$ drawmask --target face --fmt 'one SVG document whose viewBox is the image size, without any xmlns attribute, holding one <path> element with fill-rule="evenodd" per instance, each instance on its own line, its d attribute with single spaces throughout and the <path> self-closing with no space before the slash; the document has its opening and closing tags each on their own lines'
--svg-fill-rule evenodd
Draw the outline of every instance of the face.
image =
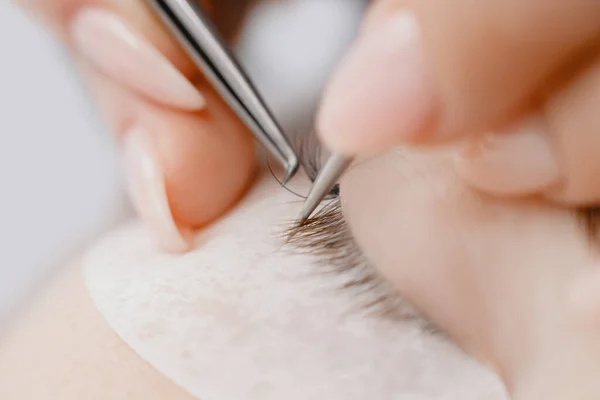
<svg viewBox="0 0 600 400">
<path fill-rule="evenodd" d="M 92 299 L 112 329 L 150 365 L 198 399 L 289 400 L 319 398 L 334 400 L 390 399 L 395 398 L 465 400 L 506 400 L 502 386 L 496 377 L 441 336 L 430 332 L 418 321 L 395 318 L 378 312 L 377 300 L 382 292 L 367 285 L 349 284 L 363 280 L 366 269 L 349 269 L 334 260 L 338 253 L 304 254 L 300 245 L 283 245 L 287 229 L 299 213 L 302 201 L 280 187 L 271 176 L 265 174 L 245 200 L 230 214 L 198 236 L 196 249 L 186 255 L 169 255 L 160 252 L 145 230 L 136 224 L 114 232 L 91 251 L 85 259 L 85 278 Z M 351 265 L 360 265 L 356 258 Z"/>
<path fill-rule="evenodd" d="M 507 399 L 501 384 L 489 371 L 495 371 L 516 399 L 596 399 L 600 355 L 597 312 L 596 254 L 583 218 L 572 211 L 551 208 L 531 199 L 515 202 L 500 201 L 481 196 L 465 187 L 455 176 L 446 153 L 395 152 L 358 163 L 341 182 L 341 200 L 325 206 L 317 217 L 300 227 L 292 225 L 302 201 L 280 188 L 270 175 L 264 175 L 250 195 L 231 214 L 199 236 L 196 250 L 184 256 L 161 255 L 142 228 L 135 226 L 118 232 L 101 244 L 87 257 L 86 274 L 90 293 L 111 327 L 144 359 L 197 398 L 287 399 L 320 397 L 326 391 L 328 399 L 384 399 L 402 396 L 453 399 Z M 481 365 L 448 343 L 439 332 L 445 333 Z M 306 191 L 304 183 L 290 189 Z"/>
<path fill-rule="evenodd" d="M 569 210 L 556 209 L 532 199 L 502 201 L 483 196 L 469 189 L 455 176 L 450 152 L 439 150 L 428 152 L 397 151 L 359 163 L 347 175 L 341 184 L 343 213 L 362 252 L 377 272 L 469 353 L 498 372 L 515 398 L 576 399 L 600 399 L 600 272 L 590 218 Z"/>
</svg>

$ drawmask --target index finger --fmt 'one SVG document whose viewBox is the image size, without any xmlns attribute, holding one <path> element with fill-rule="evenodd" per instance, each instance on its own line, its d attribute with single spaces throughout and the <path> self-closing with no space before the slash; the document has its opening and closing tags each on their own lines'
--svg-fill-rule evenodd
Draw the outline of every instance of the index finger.
<svg viewBox="0 0 600 400">
<path fill-rule="evenodd" d="M 254 150 L 252 136 L 205 80 L 183 50 L 143 0 L 25 0 L 20 3 L 31 10 L 63 40 L 71 50 L 105 121 L 123 147 L 124 165 L 130 194 L 137 211 L 165 248 L 176 251 L 188 249 L 192 241 L 191 230 L 203 227 L 224 213 L 241 198 L 252 179 L 254 171 Z M 229 3 L 215 3 L 209 11 L 214 15 Z"/>
<path fill-rule="evenodd" d="M 187 76 L 194 74 L 196 70 L 194 66 L 182 51 L 170 33 L 165 29 L 156 16 L 144 1 L 94 0 L 17 0 L 17 4 L 29 11 L 50 27 L 52 31 L 65 41 L 71 41 L 68 32 L 69 22 L 73 17 L 76 11 L 84 7 L 100 7 L 127 16 L 128 23 L 142 34 L 181 71 Z M 198 0 L 206 9 L 223 35 L 230 40 L 234 38 L 245 16 L 252 5 L 256 3 L 256 0 Z"/>
</svg>

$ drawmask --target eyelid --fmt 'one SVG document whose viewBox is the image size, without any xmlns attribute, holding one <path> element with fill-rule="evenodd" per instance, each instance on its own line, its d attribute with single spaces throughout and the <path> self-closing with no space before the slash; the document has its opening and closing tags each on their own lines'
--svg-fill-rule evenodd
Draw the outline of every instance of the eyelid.
<svg viewBox="0 0 600 400">
<path fill-rule="evenodd" d="M 425 318 L 407 301 L 395 289 L 377 270 L 367 259 L 358 245 L 342 212 L 342 204 L 338 187 L 330 199 L 326 200 L 313 216 L 304 222 L 295 221 L 286 227 L 284 237 L 286 244 L 285 248 L 292 253 L 299 253 L 312 257 L 317 268 L 317 279 L 327 279 L 327 275 L 334 275 L 342 280 L 339 289 L 352 295 L 360 309 L 368 314 L 395 320 L 412 320 L 422 329 L 431 332 L 439 332 L 433 324 Z M 307 134 L 298 136 L 295 145 L 299 160 L 309 178 L 314 180 L 327 157 L 319 143 L 315 130 Z"/>
<path fill-rule="evenodd" d="M 315 215 L 303 223 L 294 222 L 285 230 L 285 236 L 288 252 L 304 254 L 312 257 L 318 269 L 317 274 L 317 279 L 327 279 L 327 275 L 333 274 L 342 278 L 342 282 L 339 286 L 340 291 L 348 292 L 353 296 L 361 310 L 367 314 L 393 320 L 412 320 L 424 329 L 435 332 L 433 325 L 418 313 L 415 308 L 404 299 L 396 291 L 377 271 L 366 258 L 354 239 L 342 212 L 341 201 L 339 196 L 325 204 Z"/>
<path fill-rule="evenodd" d="M 313 258 L 318 269 L 319 278 L 326 279 L 325 275 L 335 274 L 343 279 L 339 289 L 352 292 L 359 300 L 359 305 L 370 313 L 388 316 L 395 314 L 396 306 L 400 297 L 376 271 L 367 261 L 359 247 L 355 242 L 349 227 L 343 216 L 338 188 L 332 195 L 313 216 L 305 221 L 295 221 L 287 226 L 284 238 L 286 242 L 288 251 L 308 255 Z M 314 181 L 326 158 L 315 131 L 311 131 L 304 135 L 299 135 L 295 143 L 296 150 L 301 164 L 310 180 Z"/>
</svg>

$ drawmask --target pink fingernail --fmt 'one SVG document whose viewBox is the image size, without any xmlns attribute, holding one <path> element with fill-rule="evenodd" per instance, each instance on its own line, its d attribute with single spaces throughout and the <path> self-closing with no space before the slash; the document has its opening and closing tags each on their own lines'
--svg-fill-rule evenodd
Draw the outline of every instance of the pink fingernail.
<svg viewBox="0 0 600 400">
<path fill-rule="evenodd" d="M 415 15 L 407 11 L 401 11 L 371 29 L 359 38 L 334 75 L 325 93 L 319 117 L 318 127 L 324 141 L 333 150 L 348 153 L 358 153 L 379 151 L 391 146 L 412 141 L 421 132 L 431 116 L 434 108 L 434 99 L 426 74 L 422 51 L 419 25 Z"/>
<path fill-rule="evenodd" d="M 205 99 L 177 68 L 149 42 L 128 27 L 126 23 L 117 15 L 111 12 L 96 8 L 85 8 L 77 14 L 72 22 L 71 31 L 73 39 L 78 51 L 82 54 L 100 70 L 116 80 L 132 88 L 156 101 L 171 106 L 188 110 L 197 110 L 205 107 Z"/>
<path fill-rule="evenodd" d="M 160 244 L 168 251 L 177 252 L 183 252 L 190 249 L 192 241 L 192 231 L 177 225 L 172 215 L 167 194 L 165 177 L 157 160 L 151 139 L 146 131 L 138 127 L 132 129 L 125 134 L 124 142 L 126 175 L 130 196 L 135 207 L 143 220 L 157 236 Z"/>
<path fill-rule="evenodd" d="M 560 170 L 549 137 L 542 120 L 538 118 L 529 118 L 506 132 L 486 135 L 477 138 L 469 142 L 466 147 L 459 152 L 456 158 L 456 168 L 459 175 L 472 185 L 491 194 L 504 195 L 527 195 L 539 192 L 555 183 L 560 177 Z"/>
</svg>

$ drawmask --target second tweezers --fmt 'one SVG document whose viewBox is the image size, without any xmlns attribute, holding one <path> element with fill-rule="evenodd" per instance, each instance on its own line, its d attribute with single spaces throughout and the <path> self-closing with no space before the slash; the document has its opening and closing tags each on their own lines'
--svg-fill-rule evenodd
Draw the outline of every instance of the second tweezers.
<svg viewBox="0 0 600 400">
<path fill-rule="evenodd" d="M 257 139 L 266 149 L 285 169 L 284 183 L 292 178 L 298 169 L 299 161 L 290 143 L 251 81 L 230 52 L 225 42 L 218 33 L 210 20 L 196 0 L 147 0 L 179 41 L 191 58 L 222 97 L 252 132 Z"/>
</svg>

